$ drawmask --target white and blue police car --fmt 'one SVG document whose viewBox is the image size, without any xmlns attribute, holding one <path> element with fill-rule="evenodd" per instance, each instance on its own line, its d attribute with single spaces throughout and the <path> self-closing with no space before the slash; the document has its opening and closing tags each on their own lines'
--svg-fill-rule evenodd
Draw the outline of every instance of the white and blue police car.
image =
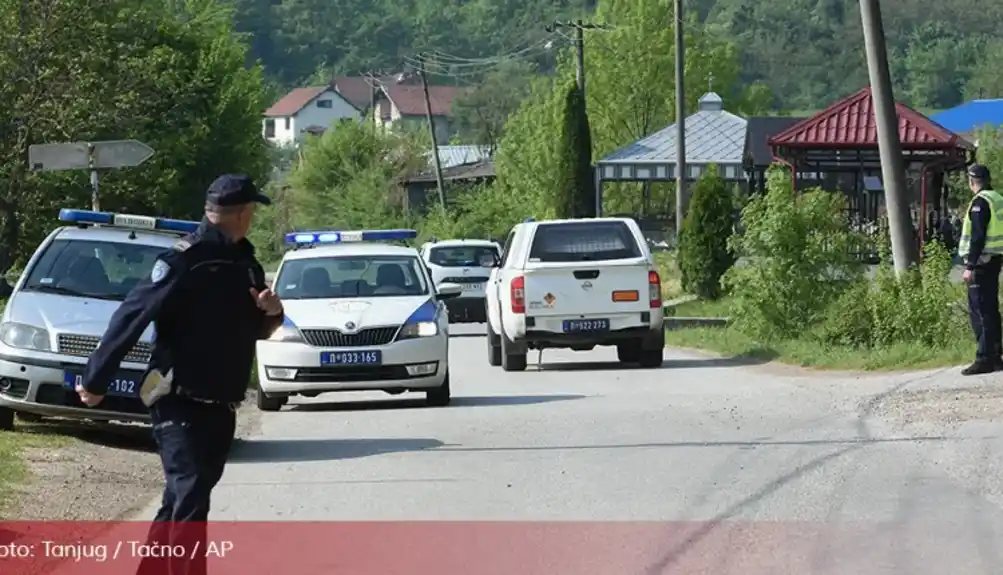
<svg viewBox="0 0 1003 575">
<path fill-rule="evenodd" d="M 323 393 L 350 391 L 382 391 L 393 395 L 409 392 L 425 392 L 428 405 L 447 406 L 451 396 L 448 364 L 449 326 L 444 300 L 461 295 L 462 286 L 445 283 L 436 286 L 416 249 L 398 243 L 416 238 L 415 230 L 364 230 L 350 231 L 295 232 L 286 235 L 284 240 L 295 248 L 285 254 L 273 280 L 273 288 L 283 303 L 287 320 L 270 338 L 257 343 L 258 407 L 265 411 L 277 411 L 293 396 L 315 397 Z"/>
<path fill-rule="evenodd" d="M 435 240 L 425 243 L 419 251 L 430 271 L 435 284 L 452 283 L 460 285 L 462 289 L 461 295 L 448 301 L 447 305 L 450 321 L 454 323 L 486 323 L 485 289 L 491 271 L 500 260 L 502 249 L 498 243 L 490 240 L 470 239 L 455 239 L 451 240 Z"/>
<path fill-rule="evenodd" d="M 54 230 L 38 247 L 14 286 L 0 320 L 0 428 L 13 428 L 15 412 L 20 419 L 28 421 L 44 417 L 64 417 L 105 421 L 128 421 L 149 422 L 148 412 L 138 397 L 140 381 L 150 359 L 153 330 L 150 326 L 126 357 L 104 400 L 96 407 L 86 407 L 79 399 L 74 387 L 81 377 L 88 358 L 95 351 L 112 315 L 136 283 L 150 276 L 156 258 L 175 244 L 180 237 L 197 230 L 197 222 L 93 211 L 62 209 L 58 218 L 67 225 Z"/>
</svg>

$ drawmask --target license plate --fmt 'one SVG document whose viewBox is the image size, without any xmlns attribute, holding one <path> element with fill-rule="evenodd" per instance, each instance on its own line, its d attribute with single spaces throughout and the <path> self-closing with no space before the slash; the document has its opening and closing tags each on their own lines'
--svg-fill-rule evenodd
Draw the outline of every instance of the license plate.
<svg viewBox="0 0 1003 575">
<path fill-rule="evenodd" d="M 377 350 L 349 351 L 323 352 L 321 355 L 321 365 L 380 365 L 382 362 L 382 352 Z"/>
<path fill-rule="evenodd" d="M 479 291 L 483 291 L 484 287 L 484 283 L 478 283 L 476 284 L 469 284 L 463 285 L 462 291 L 466 292 Z"/>
<path fill-rule="evenodd" d="M 136 374 L 120 373 L 111 380 L 106 394 L 109 396 L 114 396 L 134 398 L 138 397 L 141 384 L 141 380 L 142 374 Z M 64 388 L 71 389 L 75 389 L 76 385 L 81 384 L 83 377 L 82 373 L 71 371 L 65 371 L 63 384 Z"/>
<path fill-rule="evenodd" d="M 567 333 L 598 332 L 607 331 L 611 328 L 609 319 L 576 319 L 574 320 L 565 320 L 563 323 L 563 331 Z"/>
</svg>

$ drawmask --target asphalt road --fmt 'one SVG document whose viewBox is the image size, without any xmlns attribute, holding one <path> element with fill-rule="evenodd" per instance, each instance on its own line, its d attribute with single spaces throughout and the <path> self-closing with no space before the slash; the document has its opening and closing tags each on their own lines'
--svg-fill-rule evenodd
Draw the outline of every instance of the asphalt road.
<svg viewBox="0 0 1003 575">
<path fill-rule="evenodd" d="M 816 374 L 786 368 L 746 365 L 667 350 L 662 370 L 621 369 L 611 348 L 582 353 L 549 350 L 524 373 L 507 373 L 487 365 L 482 325 L 455 327 L 450 356 L 455 403 L 447 408 L 423 408 L 420 399 L 348 393 L 301 401 L 281 412 L 261 415 L 259 434 L 241 443 L 213 497 L 213 520 L 473 520 L 652 521 L 656 524 L 593 523 L 585 537 L 585 527 L 568 524 L 544 535 L 515 525 L 495 538 L 506 543 L 504 556 L 522 555 L 517 538 L 554 550 L 555 539 L 586 539 L 585 550 L 565 551 L 561 565 L 524 573 L 843 573 L 966 574 L 1003 572 L 1002 442 L 998 436 L 1003 397 L 993 376 L 963 381 L 951 370 L 913 374 L 867 376 Z M 439 546 L 457 552 L 459 534 Z M 620 557 L 600 567 L 600 557 Z"/>
</svg>

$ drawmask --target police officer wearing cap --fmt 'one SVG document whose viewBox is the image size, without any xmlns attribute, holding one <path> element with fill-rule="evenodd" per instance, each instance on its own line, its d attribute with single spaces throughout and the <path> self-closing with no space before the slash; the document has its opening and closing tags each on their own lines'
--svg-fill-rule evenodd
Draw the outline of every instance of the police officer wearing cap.
<svg viewBox="0 0 1003 575">
<path fill-rule="evenodd" d="M 285 319 L 281 302 L 266 285 L 263 268 L 255 258 L 253 245 L 246 239 L 257 204 L 271 204 L 246 175 L 230 174 L 215 179 L 208 191 L 204 217 L 197 231 L 180 241 L 155 261 L 150 277 L 138 283 L 115 313 L 97 349 L 91 357 L 77 392 L 85 405 L 99 404 L 120 364 L 152 321 L 156 333 L 148 372 L 141 386 L 141 398 L 150 410 L 154 435 L 165 473 L 166 485 L 149 539 L 194 547 L 204 541 L 212 488 L 220 481 L 234 438 L 237 406 L 243 401 L 251 374 L 257 339 L 267 338 Z M 170 566 L 172 573 L 205 573 L 204 555 L 200 561 Z M 162 573 L 166 567 L 149 559 L 141 566 L 140 573 Z"/>
<path fill-rule="evenodd" d="M 963 222 L 958 252 L 964 263 L 963 279 L 967 285 L 968 305 L 971 325 L 977 341 L 976 361 L 961 372 L 965 375 L 971 375 L 987 373 L 1003 368 L 1003 337 L 998 299 L 999 277 L 1003 263 L 1003 195 L 991 189 L 990 172 L 985 166 L 974 164 L 967 168 L 967 176 L 970 189 L 974 195 Z"/>
</svg>

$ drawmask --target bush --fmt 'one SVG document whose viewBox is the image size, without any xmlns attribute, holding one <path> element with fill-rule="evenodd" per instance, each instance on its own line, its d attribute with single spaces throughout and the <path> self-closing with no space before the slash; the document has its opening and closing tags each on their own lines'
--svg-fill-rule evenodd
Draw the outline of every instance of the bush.
<svg viewBox="0 0 1003 575">
<path fill-rule="evenodd" d="M 742 253 L 748 264 L 734 267 L 725 274 L 725 285 L 733 294 L 732 319 L 736 328 L 751 337 L 764 342 L 773 339 L 794 339 L 824 320 L 828 307 L 850 289 L 856 286 L 863 274 L 863 265 L 848 256 L 862 239 L 849 231 L 845 215 L 846 199 L 842 193 L 831 193 L 817 189 L 793 194 L 789 174 L 782 168 L 775 166 L 769 170 L 766 194 L 751 199 L 742 212 L 741 223 L 745 233 L 731 237 L 732 253 Z"/>
<path fill-rule="evenodd" d="M 681 231 L 679 247 L 679 264 L 682 286 L 686 292 L 704 299 L 718 299 L 722 294 L 721 277 L 736 263 L 729 242 L 734 226 L 734 204 L 732 192 L 718 173 L 717 168 L 711 165 L 697 182 Z"/>
<path fill-rule="evenodd" d="M 925 245 L 922 265 L 909 271 L 899 279 L 892 268 L 887 236 L 887 226 L 883 226 L 884 238 L 881 249 L 881 264 L 878 270 L 875 282 L 860 281 L 829 308 L 824 321 L 815 333 L 823 343 L 847 345 L 859 347 L 883 347 L 901 343 L 931 347 L 945 347 L 956 341 L 967 337 L 967 320 L 964 307 L 960 305 L 958 289 L 950 282 L 951 255 L 940 242 L 931 242 Z"/>
</svg>

